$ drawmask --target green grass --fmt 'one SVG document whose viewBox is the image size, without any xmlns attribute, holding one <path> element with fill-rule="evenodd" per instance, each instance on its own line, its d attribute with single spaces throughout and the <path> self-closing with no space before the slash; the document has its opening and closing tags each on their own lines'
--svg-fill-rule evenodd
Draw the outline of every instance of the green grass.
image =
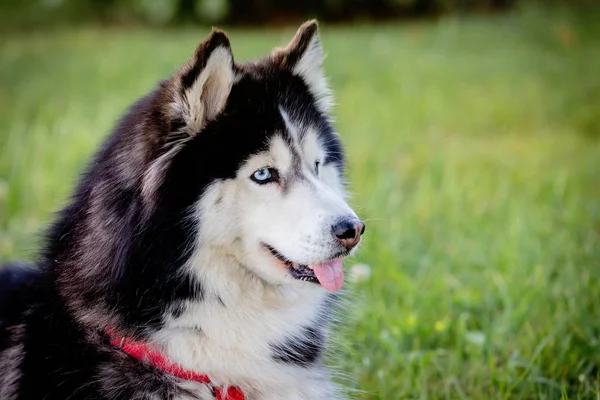
<svg viewBox="0 0 600 400">
<path fill-rule="evenodd" d="M 353 203 L 368 225 L 363 250 L 354 261 L 371 265 L 372 278 L 354 285 L 354 305 L 348 310 L 347 344 L 334 358 L 348 376 L 356 398 L 374 399 L 427 398 L 516 399 L 600 398 L 600 47 L 599 8 L 573 12 L 527 9 L 500 17 L 447 18 L 438 22 L 323 28 L 323 42 L 329 54 L 326 66 L 337 94 L 336 124 L 347 146 Z M 0 43 L 0 260 L 33 257 L 41 233 L 66 198 L 84 164 L 127 105 L 184 62 L 207 30 L 151 31 L 89 28 L 4 37 Z M 237 59 L 257 57 L 290 38 L 292 32 L 232 30 L 230 34 Z"/>
</svg>

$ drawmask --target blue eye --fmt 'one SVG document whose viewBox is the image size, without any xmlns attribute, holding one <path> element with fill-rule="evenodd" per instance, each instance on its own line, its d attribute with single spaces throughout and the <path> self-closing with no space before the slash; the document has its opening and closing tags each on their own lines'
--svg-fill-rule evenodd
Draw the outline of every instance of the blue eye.
<svg viewBox="0 0 600 400">
<path fill-rule="evenodd" d="M 265 167 L 260 169 L 256 171 L 252 174 L 251 179 L 257 183 L 261 184 L 265 184 L 271 182 L 278 181 L 278 176 L 277 171 L 274 169 Z"/>
<path fill-rule="evenodd" d="M 264 169 L 257 170 L 253 175 L 254 179 L 258 181 L 265 181 L 271 178 L 272 175 L 268 168 L 262 168 Z"/>
</svg>

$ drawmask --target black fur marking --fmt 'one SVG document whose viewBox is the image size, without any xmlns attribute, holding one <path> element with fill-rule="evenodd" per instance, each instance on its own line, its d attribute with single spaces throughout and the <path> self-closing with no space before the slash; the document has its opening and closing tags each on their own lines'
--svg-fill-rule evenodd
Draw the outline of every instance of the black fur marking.
<svg viewBox="0 0 600 400">
<path fill-rule="evenodd" d="M 298 335 L 288 339 L 283 343 L 271 345 L 273 359 L 279 362 L 298 365 L 304 367 L 310 366 L 319 360 L 323 352 L 325 344 L 323 333 L 316 328 L 310 327 L 304 327 Z"/>
<path fill-rule="evenodd" d="M 321 121 L 319 128 L 321 136 L 321 142 L 325 149 L 326 157 L 323 163 L 324 165 L 333 164 L 341 171 L 343 170 L 345 162 L 343 155 L 343 151 L 341 143 L 334 132 L 332 127 L 328 122 Z"/>
<path fill-rule="evenodd" d="M 174 140 L 176 135 L 172 133 L 178 132 L 182 132 L 186 125 L 185 121 L 181 118 L 176 118 L 172 120 L 171 120 L 170 124 L 170 128 L 169 128 L 172 134 L 170 136 L 170 140 Z M 187 136 L 187 133 L 185 133 L 185 136 Z M 184 137 L 180 137 L 179 139 L 183 138 Z"/>
<path fill-rule="evenodd" d="M 171 309 L 171 316 L 176 319 L 177 318 L 178 318 L 184 313 L 185 309 L 185 307 L 183 303 L 178 303 L 180 304 L 174 304 Z"/>
<path fill-rule="evenodd" d="M 12 263 L 12 264 L 0 266 L 0 349 L 6 348 L 10 341 L 10 335 L 4 328 L 20 323 L 22 315 L 26 310 L 32 295 L 32 289 L 35 285 L 41 274 L 41 269 L 35 266 L 24 263 Z"/>
</svg>

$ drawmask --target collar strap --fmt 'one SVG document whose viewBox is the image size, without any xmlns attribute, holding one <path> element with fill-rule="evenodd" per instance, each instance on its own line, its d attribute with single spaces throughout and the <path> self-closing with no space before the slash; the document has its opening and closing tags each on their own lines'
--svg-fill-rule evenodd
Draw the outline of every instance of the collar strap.
<svg viewBox="0 0 600 400">
<path fill-rule="evenodd" d="M 181 366 L 171 361 L 165 356 L 145 343 L 136 341 L 126 337 L 116 335 L 113 330 L 108 330 L 107 333 L 110 339 L 110 343 L 132 357 L 157 369 L 181 379 L 192 381 L 208 385 L 213 389 L 213 394 L 216 400 L 244 400 L 244 394 L 238 387 L 229 387 L 225 389 L 213 386 L 211 381 L 208 375 L 200 374 L 190 370 L 185 369 Z"/>
</svg>

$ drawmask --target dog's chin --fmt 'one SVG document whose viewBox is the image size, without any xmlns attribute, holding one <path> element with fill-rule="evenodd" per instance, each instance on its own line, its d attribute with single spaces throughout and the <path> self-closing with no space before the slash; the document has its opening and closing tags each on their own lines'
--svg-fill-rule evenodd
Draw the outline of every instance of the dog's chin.
<svg viewBox="0 0 600 400">
<path fill-rule="evenodd" d="M 327 291 L 336 291 L 340 289 L 343 282 L 343 273 L 341 263 L 341 259 L 349 255 L 350 251 L 344 250 L 334 254 L 326 260 L 309 264 L 300 263 L 289 259 L 272 246 L 262 243 L 262 247 L 277 262 L 285 267 L 291 277 L 298 281 L 311 283 L 323 286 Z"/>
</svg>

